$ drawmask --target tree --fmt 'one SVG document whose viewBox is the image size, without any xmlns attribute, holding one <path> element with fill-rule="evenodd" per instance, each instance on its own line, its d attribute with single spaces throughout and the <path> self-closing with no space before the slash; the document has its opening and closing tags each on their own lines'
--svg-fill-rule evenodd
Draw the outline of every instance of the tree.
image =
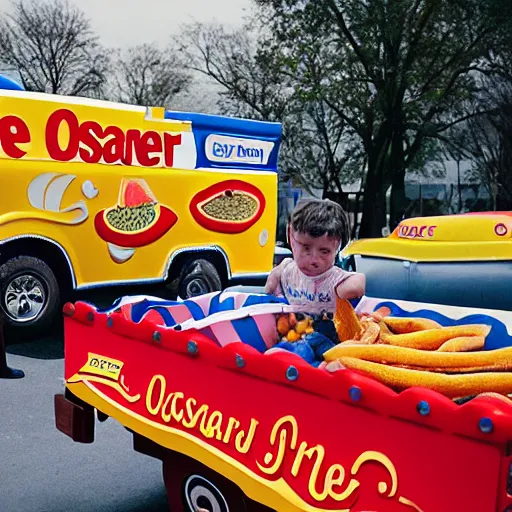
<svg viewBox="0 0 512 512">
<path fill-rule="evenodd" d="M 67 0 L 50 0 L 45 2 L 21 0 L 14 3 L 10 14 L 6 14 L 0 22 L 0 62 L 18 73 L 26 90 L 72 95 L 97 96 L 101 94 L 107 68 L 107 60 L 104 56 L 91 27 L 90 20 L 78 8 L 70 6 Z"/>
<path fill-rule="evenodd" d="M 362 168 L 361 155 L 351 143 L 349 129 L 322 98 L 312 101 L 301 91 L 297 91 L 285 80 L 269 49 L 273 44 L 272 34 L 265 30 L 266 20 L 260 16 L 261 23 L 256 24 L 252 21 L 239 30 L 228 30 L 219 24 L 196 24 L 184 27 L 182 38 L 184 42 L 182 50 L 186 53 L 190 69 L 209 77 L 223 88 L 220 94 L 219 107 L 222 113 L 240 117 L 283 122 L 283 142 L 280 157 L 281 179 L 292 178 L 299 180 L 306 189 L 311 186 L 323 189 L 324 195 L 333 191 L 340 197 L 343 184 Z M 360 165 L 352 165 L 357 160 Z M 350 177 L 346 172 L 350 167 Z"/>
<path fill-rule="evenodd" d="M 177 52 L 170 49 L 162 51 L 154 44 L 143 44 L 128 49 L 115 51 L 113 70 L 109 95 L 111 99 L 132 104 L 148 106 L 167 106 L 172 98 L 184 90 L 191 82 L 191 76 L 184 70 L 184 66 Z"/>
<path fill-rule="evenodd" d="M 499 35 L 494 52 L 488 58 L 493 74 L 483 77 L 478 102 L 489 111 L 486 115 L 471 119 L 454 130 L 448 141 L 453 150 L 471 161 L 473 165 L 468 177 L 473 181 L 484 186 L 492 201 L 491 206 L 493 210 L 503 211 L 512 209 L 512 135 L 512 5 L 509 4 L 509 12 L 499 10 L 500 2 L 496 0 L 494 16 L 506 19 L 504 29 Z"/>
<path fill-rule="evenodd" d="M 470 120 L 461 126 L 450 135 L 449 142 L 452 153 L 457 153 L 472 162 L 472 168 L 468 176 L 473 182 L 483 185 L 491 198 L 491 206 L 493 210 L 512 210 L 512 81 L 501 76 L 485 80 L 486 87 L 480 102 L 488 107 L 489 113 Z"/>
<path fill-rule="evenodd" d="M 441 138 L 454 125 L 481 114 L 479 109 L 468 110 L 469 100 L 478 93 L 478 76 L 490 72 L 485 59 L 493 48 L 494 40 L 502 24 L 501 20 L 491 16 L 490 3 L 483 0 L 310 0 L 257 0 L 258 4 L 271 9 L 273 13 L 270 19 L 273 43 L 266 46 L 290 87 L 308 96 L 310 101 L 323 100 L 353 132 L 359 138 L 367 157 L 361 236 L 379 236 L 385 219 L 385 193 L 391 187 L 391 219 L 392 227 L 400 220 L 405 209 L 405 174 L 427 140 Z M 493 9 L 510 3 L 494 0 Z"/>
</svg>

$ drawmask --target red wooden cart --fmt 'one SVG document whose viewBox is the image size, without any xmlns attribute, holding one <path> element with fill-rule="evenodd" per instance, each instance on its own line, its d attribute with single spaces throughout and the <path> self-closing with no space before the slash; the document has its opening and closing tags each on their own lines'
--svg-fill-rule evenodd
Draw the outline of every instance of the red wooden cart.
<svg viewBox="0 0 512 512">
<path fill-rule="evenodd" d="M 148 318 L 136 324 L 117 312 L 103 314 L 85 302 L 65 305 L 65 394 L 55 396 L 57 428 L 78 442 L 89 443 L 94 441 L 95 410 L 99 421 L 111 416 L 133 433 L 135 450 L 163 460 L 163 475 L 172 512 L 201 510 L 216 511 L 275 511 L 400 512 L 512 512 L 512 402 L 500 395 L 481 395 L 461 405 L 433 391 L 414 387 L 398 393 L 370 378 L 349 370 L 331 373 L 314 367 L 292 353 L 262 354 L 244 343 L 233 343 L 221 348 L 199 331 L 165 328 Z"/>
</svg>

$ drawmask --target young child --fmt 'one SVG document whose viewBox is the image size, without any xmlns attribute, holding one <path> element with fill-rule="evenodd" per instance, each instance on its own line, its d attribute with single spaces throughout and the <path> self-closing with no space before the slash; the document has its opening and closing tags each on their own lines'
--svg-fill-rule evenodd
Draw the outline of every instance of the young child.
<svg viewBox="0 0 512 512">
<path fill-rule="evenodd" d="M 288 238 L 292 249 L 293 259 L 287 258 L 271 271 L 266 283 L 265 292 L 274 295 L 284 295 L 290 304 L 304 305 L 304 312 L 315 313 L 323 311 L 333 313 L 336 309 L 336 298 L 351 299 L 362 297 L 365 292 L 365 274 L 345 271 L 335 265 L 335 260 L 341 248 L 349 241 L 349 221 L 347 215 L 340 205 L 330 200 L 308 200 L 298 205 L 292 213 L 288 229 Z"/>
</svg>

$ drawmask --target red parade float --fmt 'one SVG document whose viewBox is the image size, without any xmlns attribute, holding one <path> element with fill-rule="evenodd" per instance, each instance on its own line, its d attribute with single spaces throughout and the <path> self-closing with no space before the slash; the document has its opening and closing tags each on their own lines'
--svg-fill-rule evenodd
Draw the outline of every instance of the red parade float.
<svg viewBox="0 0 512 512">
<path fill-rule="evenodd" d="M 162 460 L 164 479 L 172 512 L 202 510 L 382 512 L 431 511 L 505 511 L 512 507 L 510 484 L 512 425 L 512 402 L 502 394 L 482 393 L 463 404 L 419 385 L 398 392 L 362 372 L 347 369 L 331 372 L 312 366 L 298 355 L 284 352 L 263 353 L 240 341 L 221 347 L 206 335 L 200 321 L 197 329 L 165 327 L 155 310 L 136 323 L 127 316 L 122 306 L 103 313 L 88 303 L 79 302 L 65 306 L 65 367 L 66 393 L 55 398 L 57 427 L 78 442 L 94 442 L 95 410 L 99 419 L 114 418 L 133 433 L 135 450 Z M 217 322 L 227 313 L 219 312 Z"/>
</svg>

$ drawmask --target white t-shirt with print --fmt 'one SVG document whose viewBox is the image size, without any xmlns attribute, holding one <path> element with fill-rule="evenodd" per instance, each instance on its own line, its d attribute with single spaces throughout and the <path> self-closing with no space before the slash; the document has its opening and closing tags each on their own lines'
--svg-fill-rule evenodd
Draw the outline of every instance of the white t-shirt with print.
<svg viewBox="0 0 512 512">
<path fill-rule="evenodd" d="M 305 305 L 304 311 L 313 313 L 318 312 L 325 311 L 334 313 L 336 309 L 336 287 L 355 273 L 345 271 L 335 265 L 330 269 L 322 274 L 312 277 L 307 276 L 300 271 L 295 261 L 291 260 L 284 268 L 281 275 L 281 286 L 283 294 L 290 304 L 297 305 Z"/>
</svg>

